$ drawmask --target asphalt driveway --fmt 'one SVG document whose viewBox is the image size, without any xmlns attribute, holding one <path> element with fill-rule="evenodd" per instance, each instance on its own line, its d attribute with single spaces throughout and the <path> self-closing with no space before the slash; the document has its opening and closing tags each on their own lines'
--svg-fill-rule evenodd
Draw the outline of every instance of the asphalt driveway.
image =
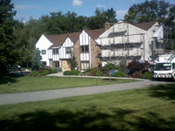
<svg viewBox="0 0 175 131">
<path fill-rule="evenodd" d="M 83 87 L 77 88 L 59 89 L 55 90 L 51 90 L 32 92 L 16 93 L 4 94 L 0 94 L 0 105 L 13 104 L 25 102 L 39 101 L 43 101 L 47 100 L 64 98 L 76 96 L 90 95 L 103 93 L 117 91 L 127 90 L 141 88 L 149 86 L 160 85 L 170 83 L 168 82 L 153 81 L 147 80 L 143 80 L 141 81 L 130 83 L 125 83 L 108 85 L 100 86 Z"/>
</svg>

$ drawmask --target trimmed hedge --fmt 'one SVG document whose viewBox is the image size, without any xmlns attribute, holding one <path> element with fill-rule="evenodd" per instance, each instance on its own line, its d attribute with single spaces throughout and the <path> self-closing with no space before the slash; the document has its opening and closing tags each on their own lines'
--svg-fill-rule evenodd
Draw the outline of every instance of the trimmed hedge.
<svg viewBox="0 0 175 131">
<path fill-rule="evenodd" d="M 65 71 L 64 70 L 63 75 L 79 75 L 80 73 L 81 72 L 77 70 L 74 70 L 70 71 Z"/>
<path fill-rule="evenodd" d="M 111 76 L 116 77 L 126 77 L 128 75 L 122 71 L 118 71 Z"/>
<path fill-rule="evenodd" d="M 64 70 L 63 75 L 71 75 L 71 72 L 69 71 L 65 71 Z"/>
<path fill-rule="evenodd" d="M 44 76 L 50 73 L 49 72 L 48 70 L 44 70 L 42 71 L 33 71 L 29 74 L 32 76 Z"/>
<path fill-rule="evenodd" d="M 80 73 L 80 71 L 78 70 L 73 70 L 69 73 L 71 73 L 71 75 L 79 75 Z"/>
</svg>

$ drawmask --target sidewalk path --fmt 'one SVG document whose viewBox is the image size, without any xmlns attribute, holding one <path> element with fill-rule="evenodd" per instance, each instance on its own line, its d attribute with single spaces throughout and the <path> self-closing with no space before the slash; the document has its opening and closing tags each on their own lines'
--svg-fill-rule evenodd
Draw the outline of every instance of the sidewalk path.
<svg viewBox="0 0 175 131">
<path fill-rule="evenodd" d="M 63 89 L 51 90 L 32 92 L 18 93 L 4 94 L 0 94 L 0 105 L 12 104 L 25 102 L 40 101 L 55 99 L 64 98 L 75 96 L 80 96 L 87 95 L 98 94 L 102 93 L 109 92 L 117 91 L 135 89 L 150 86 L 163 84 L 167 84 L 168 82 L 151 81 L 147 80 L 144 80 L 142 81 L 130 83 L 125 83 L 108 85 L 100 86 L 95 86 L 87 87 L 75 88 Z"/>
</svg>

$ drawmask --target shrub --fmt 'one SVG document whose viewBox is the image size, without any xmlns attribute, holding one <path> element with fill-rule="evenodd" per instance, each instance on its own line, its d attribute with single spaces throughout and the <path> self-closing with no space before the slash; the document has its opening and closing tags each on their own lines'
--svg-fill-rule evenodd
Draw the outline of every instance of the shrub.
<svg viewBox="0 0 175 131">
<path fill-rule="evenodd" d="M 37 71 L 33 71 L 29 74 L 32 76 L 39 76 L 40 73 Z"/>
<path fill-rule="evenodd" d="M 102 76 L 103 74 L 103 72 L 101 71 L 99 71 L 95 74 L 98 76 Z"/>
<path fill-rule="evenodd" d="M 88 68 L 90 69 L 86 69 L 85 72 L 87 75 L 96 76 L 97 72 L 97 68 Z"/>
<path fill-rule="evenodd" d="M 40 76 L 44 76 L 48 74 L 49 74 L 49 70 L 43 70 L 40 74 Z"/>
<path fill-rule="evenodd" d="M 55 69 L 51 69 L 50 73 L 57 73 L 58 72 L 56 68 Z"/>
<path fill-rule="evenodd" d="M 43 76 L 49 74 L 49 70 L 44 70 L 42 71 L 33 71 L 29 74 L 32 76 Z"/>
<path fill-rule="evenodd" d="M 125 73 L 122 71 L 118 71 L 112 75 L 115 77 L 126 77 L 127 76 L 126 73 Z"/>
<path fill-rule="evenodd" d="M 46 70 L 50 72 L 51 72 L 51 68 L 49 67 L 47 68 L 39 68 L 39 72 L 42 72 Z"/>
<path fill-rule="evenodd" d="M 71 75 L 71 72 L 69 71 L 65 71 L 64 70 L 63 75 Z"/>
<path fill-rule="evenodd" d="M 125 58 L 123 58 L 119 63 L 119 70 L 125 72 L 126 70 L 126 62 L 127 62 Z"/>
<path fill-rule="evenodd" d="M 148 68 L 150 65 L 147 61 L 143 62 L 140 62 L 135 60 L 133 61 L 130 63 L 129 63 L 127 68 L 131 70 L 137 71 L 148 70 Z"/>
<path fill-rule="evenodd" d="M 78 70 L 73 70 L 69 73 L 72 75 L 79 75 L 80 73 L 80 71 Z"/>
<path fill-rule="evenodd" d="M 137 71 L 133 74 L 134 79 L 135 78 L 142 78 L 142 73 Z"/>
<path fill-rule="evenodd" d="M 142 74 L 142 78 L 148 79 L 152 79 L 153 78 L 153 74 L 150 72 L 145 72 Z"/>
</svg>

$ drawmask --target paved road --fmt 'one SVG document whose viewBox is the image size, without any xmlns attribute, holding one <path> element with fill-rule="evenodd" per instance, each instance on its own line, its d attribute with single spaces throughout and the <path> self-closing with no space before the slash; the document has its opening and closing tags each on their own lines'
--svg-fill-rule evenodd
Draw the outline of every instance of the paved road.
<svg viewBox="0 0 175 131">
<path fill-rule="evenodd" d="M 98 86 L 87 87 L 75 88 L 63 89 L 51 90 L 32 92 L 18 93 L 4 94 L 0 94 L 0 105 L 13 104 L 25 102 L 40 101 L 55 99 L 64 98 L 75 96 L 79 96 L 97 94 L 101 93 L 117 91 L 134 89 L 143 87 L 156 85 L 163 84 L 167 84 L 167 82 L 162 82 L 145 80 L 143 81 L 142 81 L 131 83 L 114 84 L 110 85 Z"/>
</svg>

